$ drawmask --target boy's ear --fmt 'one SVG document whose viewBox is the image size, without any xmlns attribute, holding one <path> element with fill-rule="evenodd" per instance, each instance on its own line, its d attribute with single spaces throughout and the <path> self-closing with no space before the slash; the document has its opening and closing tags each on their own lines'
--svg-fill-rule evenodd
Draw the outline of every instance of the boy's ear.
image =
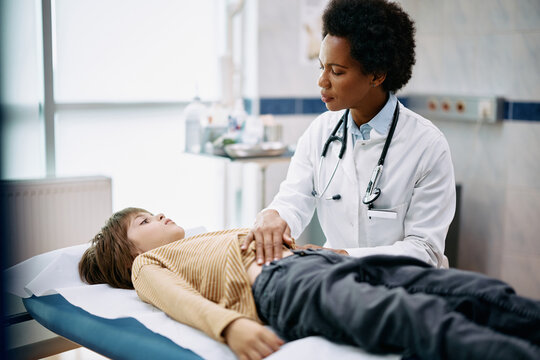
<svg viewBox="0 0 540 360">
<path fill-rule="evenodd" d="M 143 253 L 140 249 L 136 248 L 134 248 L 132 252 L 132 254 L 134 257 L 138 257 L 137 256 L 142 254 Z"/>
</svg>

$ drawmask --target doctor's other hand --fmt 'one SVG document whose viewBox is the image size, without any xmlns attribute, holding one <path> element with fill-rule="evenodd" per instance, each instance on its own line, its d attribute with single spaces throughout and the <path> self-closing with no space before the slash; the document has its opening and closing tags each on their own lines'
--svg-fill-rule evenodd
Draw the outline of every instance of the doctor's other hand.
<svg viewBox="0 0 540 360">
<path fill-rule="evenodd" d="M 325 248 L 318 245 L 310 244 L 304 244 L 306 245 L 298 246 L 297 244 L 296 249 L 313 249 L 317 250 L 320 249 L 328 250 L 334 252 L 338 254 L 349 256 L 349 253 L 345 250 L 341 249 Z"/>
<path fill-rule="evenodd" d="M 277 351 L 284 342 L 272 331 L 260 324 L 252 320 L 245 318 L 240 318 L 235 320 L 226 327 L 223 333 L 226 343 L 237 356 L 240 360 L 258 360 L 268 356 Z"/>
<path fill-rule="evenodd" d="M 282 219 L 278 212 L 272 209 L 268 209 L 260 212 L 257 216 L 253 227 L 248 234 L 241 248 L 245 250 L 253 240 L 256 242 L 256 256 L 258 264 L 269 263 L 274 260 L 281 259 L 282 255 L 282 244 L 285 243 L 290 247 L 293 242 L 290 229 L 286 221 Z"/>
</svg>

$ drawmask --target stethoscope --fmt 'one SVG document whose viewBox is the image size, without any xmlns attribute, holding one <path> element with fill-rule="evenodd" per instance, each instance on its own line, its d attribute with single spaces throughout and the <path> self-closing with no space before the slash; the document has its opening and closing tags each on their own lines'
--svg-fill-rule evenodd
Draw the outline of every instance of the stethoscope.
<svg viewBox="0 0 540 360">
<path fill-rule="evenodd" d="M 312 190 L 312 195 L 317 198 L 322 198 L 326 192 L 333 179 L 347 147 L 347 127 L 346 122 L 349 113 L 349 109 L 347 109 L 324 144 L 319 163 L 319 173 L 317 179 L 317 189 Z M 395 109 L 390 129 L 377 165 L 373 171 L 364 196 L 362 200 L 364 204 L 368 205 L 370 209 L 373 207 L 373 202 L 381 195 L 381 189 L 377 186 L 383 170 L 383 166 L 387 152 L 390 146 L 393 135 L 396 127 L 399 115 L 399 103 L 397 103 Z M 320 195 L 317 190 L 320 190 L 320 179 L 323 159 L 325 158 L 330 144 L 335 141 L 341 142 L 341 148 L 338 155 L 338 160 L 329 179 Z M 341 195 L 339 194 L 324 198 L 327 200 L 341 200 Z M 336 135 L 343 124 L 342 137 Z"/>
</svg>

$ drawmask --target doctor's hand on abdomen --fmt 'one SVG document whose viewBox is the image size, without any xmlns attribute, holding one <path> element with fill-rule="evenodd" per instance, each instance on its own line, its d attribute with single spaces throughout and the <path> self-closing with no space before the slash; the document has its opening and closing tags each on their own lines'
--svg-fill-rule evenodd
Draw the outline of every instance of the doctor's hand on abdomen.
<svg viewBox="0 0 540 360">
<path fill-rule="evenodd" d="M 256 256 L 258 264 L 269 263 L 282 257 L 283 248 L 283 244 L 289 247 L 292 246 L 293 242 L 290 229 L 286 221 L 282 219 L 278 212 L 272 209 L 267 209 L 258 214 L 254 225 L 250 231 L 242 245 L 242 249 L 245 250 L 253 240 L 256 242 Z"/>
</svg>

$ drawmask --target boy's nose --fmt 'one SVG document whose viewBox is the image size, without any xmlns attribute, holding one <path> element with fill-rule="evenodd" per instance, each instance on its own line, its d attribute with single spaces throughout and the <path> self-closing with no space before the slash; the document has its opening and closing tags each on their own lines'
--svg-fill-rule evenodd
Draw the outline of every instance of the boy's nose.
<svg viewBox="0 0 540 360">
<path fill-rule="evenodd" d="M 162 213 L 158 214 L 157 213 L 156 218 L 160 221 L 162 221 L 165 217 L 166 216 Z"/>
</svg>

